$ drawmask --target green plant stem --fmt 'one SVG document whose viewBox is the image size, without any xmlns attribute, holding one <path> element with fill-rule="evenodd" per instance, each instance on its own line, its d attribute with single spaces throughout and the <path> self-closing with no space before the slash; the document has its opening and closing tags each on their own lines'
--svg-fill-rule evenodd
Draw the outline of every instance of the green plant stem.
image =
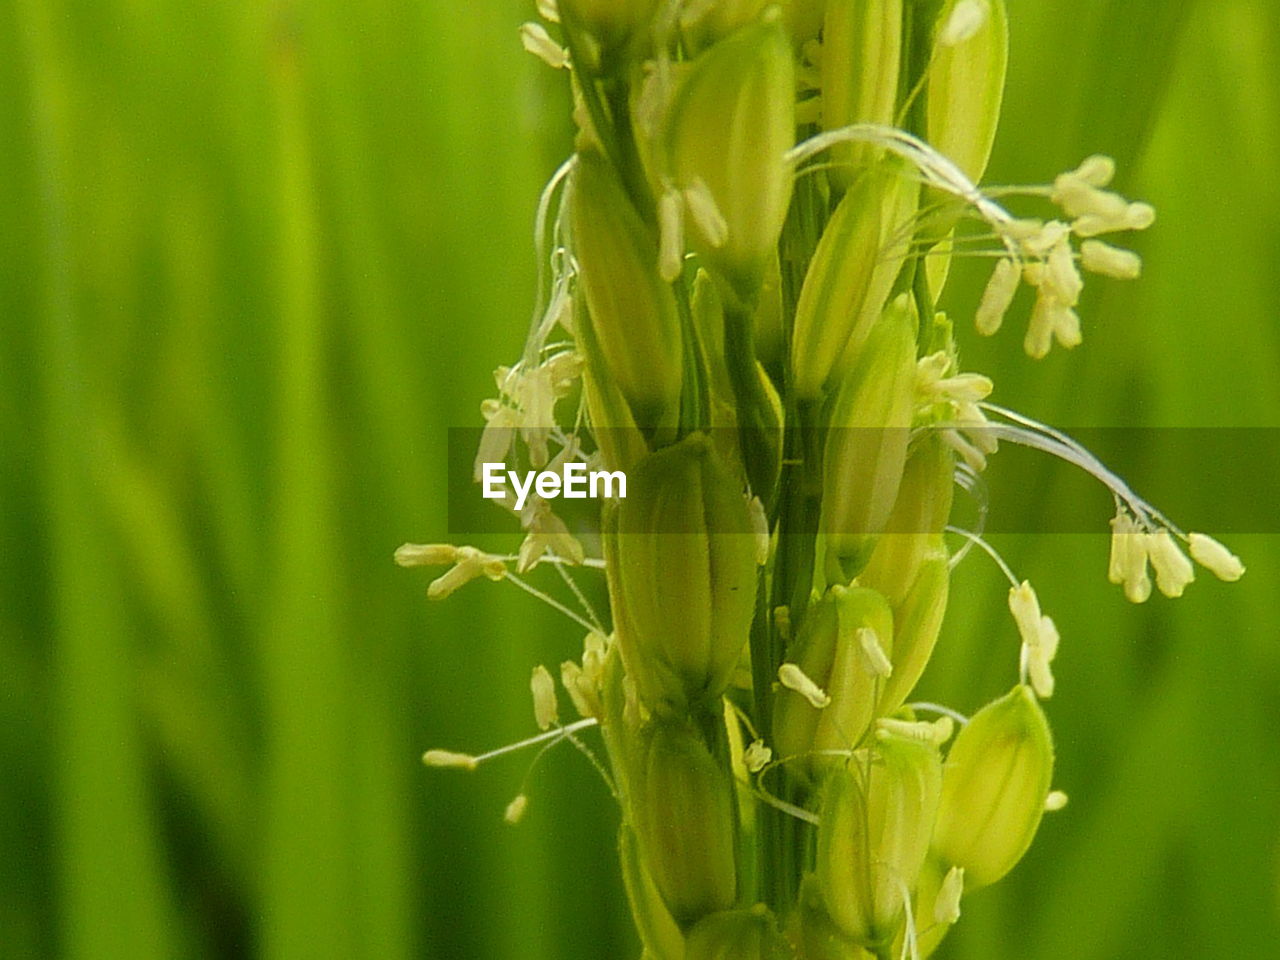
<svg viewBox="0 0 1280 960">
<path fill-rule="evenodd" d="M 683 339 L 684 389 L 681 396 L 680 419 L 680 435 L 683 436 L 710 423 L 710 410 L 707 350 L 693 315 L 687 285 L 679 277 L 672 287 L 684 335 Z"/>
<path fill-rule="evenodd" d="M 773 505 L 777 483 L 781 444 L 778 436 L 781 426 L 777 421 L 771 402 L 761 381 L 756 359 L 752 309 L 744 306 L 733 295 L 726 295 L 724 315 L 725 360 L 737 411 L 740 445 L 744 466 L 751 488 L 769 510 Z"/>
<path fill-rule="evenodd" d="M 918 313 L 918 340 L 921 346 L 928 352 L 933 349 L 930 344 L 934 327 L 934 302 L 928 279 L 928 271 L 924 269 L 917 269 L 912 280 L 912 293 Z"/>
</svg>

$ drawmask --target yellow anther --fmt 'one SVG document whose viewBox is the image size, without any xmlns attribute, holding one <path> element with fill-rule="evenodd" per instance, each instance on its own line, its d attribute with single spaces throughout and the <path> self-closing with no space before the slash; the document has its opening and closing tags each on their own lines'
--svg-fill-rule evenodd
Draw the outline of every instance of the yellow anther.
<svg viewBox="0 0 1280 960">
<path fill-rule="evenodd" d="M 831 699 L 829 695 L 802 671 L 800 667 L 794 663 L 786 662 L 779 667 L 778 674 L 779 681 L 784 687 L 802 695 L 815 709 L 823 709 L 830 705 Z"/>
</svg>

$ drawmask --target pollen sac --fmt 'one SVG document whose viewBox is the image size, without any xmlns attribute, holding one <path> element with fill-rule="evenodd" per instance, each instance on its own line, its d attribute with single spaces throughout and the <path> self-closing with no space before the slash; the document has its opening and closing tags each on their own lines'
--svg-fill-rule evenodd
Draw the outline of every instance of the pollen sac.
<svg viewBox="0 0 1280 960">
<path fill-rule="evenodd" d="M 926 557 L 940 549 L 940 537 L 949 520 L 953 500 L 955 455 L 937 433 L 929 433 L 914 444 L 907 459 L 895 504 L 865 569 L 859 575 L 859 582 L 882 592 L 896 608 L 914 588 Z"/>
<path fill-rule="evenodd" d="M 1192 557 L 1195 561 L 1208 569 L 1224 582 L 1234 582 L 1244 575 L 1245 568 L 1241 560 L 1220 542 L 1204 534 L 1192 532 L 1189 536 L 1189 546 Z"/>
<path fill-rule="evenodd" d="M 586 30 L 599 45 L 606 56 L 621 47 L 652 20 L 659 0 L 557 0 L 557 7 L 562 18 L 569 17 L 574 24 Z"/>
<path fill-rule="evenodd" d="M 904 919 L 903 892 L 912 890 L 925 862 L 942 787 L 942 762 L 936 746 L 930 743 L 891 737 L 878 740 L 869 765 L 855 763 L 832 772 L 825 784 L 819 822 L 815 872 L 827 912 L 841 932 L 864 947 L 875 949 L 892 942 Z"/>
<path fill-rule="evenodd" d="M 761 903 L 751 908 L 722 912 L 705 917 L 692 927 L 688 934 L 686 960 L 787 960 L 795 955 L 778 930 L 775 919 L 769 910 Z"/>
<path fill-rule="evenodd" d="M 1194 569 L 1192 563 L 1181 550 L 1167 529 L 1146 537 L 1151 563 L 1156 575 L 1156 585 L 1166 597 L 1175 598 L 1180 597 L 1188 584 L 1194 580 Z"/>
<path fill-rule="evenodd" d="M 874 718 L 878 684 L 884 682 L 864 646 L 860 631 L 871 631 L 879 648 L 891 659 L 894 634 L 893 614 L 885 598 L 876 591 L 861 587 L 834 587 L 810 610 L 786 654 L 831 700 L 821 709 L 801 691 L 783 687 L 775 699 L 773 728 L 776 750 L 781 757 L 802 757 L 796 768 L 817 771 L 842 762 L 838 756 L 813 756 L 814 751 L 849 751 L 856 747 Z"/>
<path fill-rule="evenodd" d="M 660 711 L 681 711 L 694 705 L 714 705 L 728 685 L 748 635 L 754 610 L 757 569 L 750 513 L 740 485 L 704 434 L 694 434 L 677 444 L 647 456 L 628 476 L 628 496 L 605 514 L 604 549 L 618 645 L 627 669 L 648 708 Z"/>
<path fill-rule="evenodd" d="M 627 404 L 636 425 L 643 429 L 673 422 L 678 408 L 682 375 L 682 338 L 674 295 L 658 274 L 656 240 L 644 223 L 608 165 L 595 153 L 580 153 L 570 182 L 568 198 L 573 248 L 586 307 L 575 319 L 588 374 L 595 385 L 613 384 Z M 608 422 L 606 427 L 622 427 L 622 423 Z"/>
<path fill-rule="evenodd" d="M 793 387 L 800 398 L 817 399 L 828 382 L 842 376 L 865 349 L 865 341 L 881 316 L 907 251 L 911 231 L 902 229 L 914 212 L 918 186 L 905 177 L 898 162 L 887 160 L 863 171 L 849 188 L 822 234 L 804 279 L 796 309 L 791 355 Z"/>
<path fill-rule="evenodd" d="M 668 910 L 679 925 L 686 926 L 711 913 L 729 909 L 736 895 L 735 842 L 731 784 L 693 728 L 682 721 L 656 719 L 642 731 L 643 771 L 634 784 L 633 813 L 640 854 Z"/>
<path fill-rule="evenodd" d="M 620 829 L 619 852 L 622 876 L 632 917 L 646 955 L 656 960 L 685 960 L 685 941 L 681 931 L 662 898 L 641 856 L 633 829 L 624 823 Z"/>
<path fill-rule="evenodd" d="M 1048 723 L 1031 689 L 1021 685 L 979 711 L 957 736 L 949 752 L 944 769 L 942 796 L 934 836 L 935 851 L 947 865 L 963 868 L 968 890 L 994 883 L 1010 871 L 1030 846 L 1043 814 L 1053 771 L 1053 747 Z"/>
<path fill-rule="evenodd" d="M 558 723 L 558 707 L 553 678 L 545 666 L 539 665 L 533 669 L 530 683 L 536 723 L 541 730 L 546 730 Z"/>
<path fill-rule="evenodd" d="M 940 152 L 952 160 L 971 181 L 977 182 L 985 171 L 994 140 L 1003 94 L 1008 52 L 1008 26 L 1004 0 L 981 0 L 989 9 L 989 15 L 971 30 L 956 34 L 962 38 L 952 44 L 937 43 L 929 73 L 926 110 L 927 140 Z M 954 27 L 953 15 L 959 5 L 972 4 L 972 0 L 948 0 L 938 18 L 939 40 L 950 25 Z"/>
<path fill-rule="evenodd" d="M 861 358 L 845 378 L 832 405 L 824 451 L 822 521 L 830 553 L 856 568 L 864 564 L 875 535 L 883 531 L 898 495 L 906 462 L 912 418 L 916 369 L 915 321 L 904 294 L 891 305 L 867 339 Z"/>
<path fill-rule="evenodd" d="M 858 123 L 893 124 L 898 89 L 902 39 L 903 0 L 857 0 L 853 2 L 832 2 L 825 6 L 821 70 L 822 121 L 825 128 L 830 130 Z M 832 148 L 831 156 L 836 165 L 829 175 L 837 183 L 845 187 L 856 178 L 856 169 L 881 155 L 882 149 L 866 144 L 842 144 Z"/>
<path fill-rule="evenodd" d="M 1148 570 L 1149 565 L 1148 544 L 1146 534 L 1142 532 L 1132 517 L 1122 511 L 1111 520 L 1112 533 L 1108 575 L 1111 583 L 1123 585 L 1127 599 L 1135 603 L 1143 603 L 1150 597 L 1152 586 Z"/>
<path fill-rule="evenodd" d="M 769 255 L 775 251 L 791 196 L 792 174 L 786 155 L 794 139 L 794 73 L 791 45 L 773 7 L 760 18 L 726 37 L 693 61 L 672 102 L 665 129 L 666 167 L 677 190 L 703 197 L 718 211 L 719 219 L 702 219 L 724 224 L 722 236 L 693 223 L 692 244 L 709 268 L 728 284 L 743 303 L 754 303 Z"/>
</svg>

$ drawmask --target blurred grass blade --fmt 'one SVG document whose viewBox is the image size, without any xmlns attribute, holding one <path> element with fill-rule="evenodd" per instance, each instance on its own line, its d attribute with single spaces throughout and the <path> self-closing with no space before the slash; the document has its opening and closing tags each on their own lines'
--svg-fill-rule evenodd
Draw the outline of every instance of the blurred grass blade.
<svg viewBox="0 0 1280 960">
<path fill-rule="evenodd" d="M 273 533 L 270 546 L 269 599 L 260 645 L 268 730 L 264 854 L 262 877 L 263 955 L 268 958 L 350 958 L 362 955 L 349 921 L 351 905 L 348 785 L 350 781 L 347 625 L 336 565 L 340 555 L 332 496 L 334 463 L 325 390 L 326 313 L 321 298 L 312 150 L 304 102 L 304 49 L 297 34 L 284 27 L 274 37 L 269 53 L 278 138 L 276 156 L 278 237 L 278 362 L 274 416 Z"/>
<path fill-rule="evenodd" d="M 29 67 L 31 110 L 44 221 L 37 242 L 45 301 L 39 318 L 44 385 L 45 493 L 52 604 L 50 630 L 55 646 L 59 851 L 63 922 L 62 955 L 71 959 L 108 957 L 162 958 L 180 956 L 158 844 L 159 839 L 133 707 L 132 666 L 135 650 L 117 568 L 94 563 L 92 550 L 109 542 L 96 492 L 95 467 L 99 457 L 110 454 L 93 444 L 93 417 L 77 313 L 69 193 L 77 91 L 59 65 L 65 63 L 53 5 L 25 0 L 19 6 L 20 28 Z"/>
</svg>

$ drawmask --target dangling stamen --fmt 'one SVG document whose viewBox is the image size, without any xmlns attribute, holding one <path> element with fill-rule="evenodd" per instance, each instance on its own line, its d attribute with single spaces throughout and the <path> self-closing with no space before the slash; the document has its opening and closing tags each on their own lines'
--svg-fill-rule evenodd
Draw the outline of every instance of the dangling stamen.
<svg viewBox="0 0 1280 960">
<path fill-rule="evenodd" d="M 1085 270 L 1114 278 L 1129 280 L 1138 278 L 1141 272 L 1142 262 L 1140 257 L 1134 252 L 1116 247 L 1096 239 L 1087 239 L 1080 246 L 1081 264 Z"/>
<path fill-rule="evenodd" d="M 1156 577 L 1157 588 L 1167 597 L 1174 598 L 1182 596 L 1186 586 L 1194 580 L 1194 569 L 1190 560 L 1184 555 L 1167 530 L 1162 530 L 1153 534 L 1146 534 L 1147 549 Z"/>
<path fill-rule="evenodd" d="M 520 40 L 524 49 L 554 69 L 566 69 L 569 61 L 568 51 L 552 39 L 543 25 L 535 22 L 529 22 L 522 25 L 519 29 Z"/>
<path fill-rule="evenodd" d="M 830 705 L 831 699 L 829 695 L 809 677 L 804 672 L 796 663 L 785 662 L 778 668 L 778 679 L 782 686 L 799 694 L 803 697 L 816 709 L 823 709 Z"/>
<path fill-rule="evenodd" d="M 476 769 L 479 760 L 476 756 L 440 749 L 431 749 L 424 753 L 422 759 L 425 765 L 433 767 L 472 770 Z"/>
<path fill-rule="evenodd" d="M 504 821 L 510 825 L 517 825 L 522 819 L 527 808 L 528 798 L 526 794 L 522 793 L 513 798 L 504 810 Z"/>
<path fill-rule="evenodd" d="M 1021 277 L 1021 272 L 1016 261 L 1007 257 L 999 260 L 983 293 L 975 315 L 975 324 L 978 334 L 989 337 L 998 331 L 1017 291 Z"/>
<path fill-rule="evenodd" d="M 944 715 L 934 721 L 910 721 L 889 717 L 883 717 L 876 720 L 876 740 L 888 740 L 895 737 L 941 746 L 949 740 L 954 730 L 955 723 L 950 716 Z"/>
<path fill-rule="evenodd" d="M 1111 582 L 1123 585 L 1126 597 L 1132 603 L 1143 603 L 1150 597 L 1152 586 L 1148 571 L 1148 554 L 1146 538 L 1137 522 L 1121 507 L 1111 522 L 1112 535 L 1108 574 Z"/>
<path fill-rule="evenodd" d="M 547 731 L 508 745 L 503 746 L 478 755 L 473 758 L 476 765 L 501 756 L 533 746 L 557 741 L 577 732 L 598 725 L 599 721 L 593 717 L 588 717 L 563 726 L 555 727 Z"/>
<path fill-rule="evenodd" d="M 934 919 L 937 924 L 951 925 L 957 922 L 961 915 L 960 902 L 963 891 L 963 882 L 964 872 L 963 868 L 953 866 L 945 876 L 935 900 L 934 913 Z"/>
<path fill-rule="evenodd" d="M 530 684 L 536 725 L 542 730 L 547 730 L 558 724 L 558 704 L 553 679 L 545 666 L 540 664 L 533 669 Z"/>
<path fill-rule="evenodd" d="M 892 673 L 892 664 L 883 647 L 876 631 L 870 628 L 860 628 L 855 633 L 864 657 L 863 666 L 868 674 L 875 677 L 888 678 Z"/>
<path fill-rule="evenodd" d="M 1150 504 L 1141 498 L 1118 476 L 1099 461 L 1095 456 L 1073 439 L 1051 427 L 995 404 L 984 402 L 979 405 L 984 410 L 998 415 L 1026 429 L 1020 430 L 996 424 L 990 428 L 1001 437 L 1023 446 L 1049 453 L 1082 469 L 1100 481 L 1149 529 L 1167 528 L 1176 535 L 1183 536 L 1180 530 Z"/>
<path fill-rule="evenodd" d="M 1048 426 L 994 404 L 982 402 L 979 407 L 1013 422 L 1014 426 L 994 423 L 989 429 L 998 436 L 1023 446 L 1049 453 L 1083 470 L 1103 483 L 1115 496 L 1118 513 L 1112 522 L 1113 534 L 1107 574 L 1112 582 L 1124 585 L 1127 598 L 1133 603 L 1143 603 L 1149 598 L 1152 586 L 1147 570 L 1149 560 L 1154 565 L 1159 588 L 1166 596 L 1177 597 L 1194 578 L 1194 571 L 1173 538 L 1180 539 L 1191 548 L 1193 558 L 1226 580 L 1236 579 L 1245 572 L 1240 561 L 1220 544 L 1203 535 L 1188 535 L 1152 505 L 1138 496 L 1124 481 L 1075 440 Z"/>
<path fill-rule="evenodd" d="M 420 566 L 435 566 L 455 563 L 458 558 L 458 547 L 451 544 L 424 544 L 406 543 L 395 549 L 394 562 L 399 566 L 406 568 Z"/>
<path fill-rule="evenodd" d="M 1245 568 L 1239 557 L 1230 552 L 1223 544 L 1204 534 L 1192 532 L 1188 538 L 1191 556 L 1198 563 L 1211 571 L 1220 579 L 1227 582 L 1233 582 L 1240 579 L 1245 572 Z"/>
</svg>

